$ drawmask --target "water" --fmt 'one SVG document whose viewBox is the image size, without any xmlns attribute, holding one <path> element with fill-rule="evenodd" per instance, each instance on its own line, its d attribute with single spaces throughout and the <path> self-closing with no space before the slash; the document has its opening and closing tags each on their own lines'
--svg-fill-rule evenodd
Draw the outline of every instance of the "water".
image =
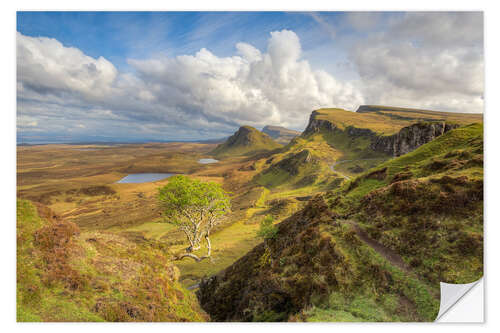
<svg viewBox="0 0 500 333">
<path fill-rule="evenodd" d="M 136 174 L 130 174 L 119 180 L 117 183 L 142 183 L 158 181 L 164 179 L 168 178 L 176 174 L 168 173 L 138 173 Z"/>
<path fill-rule="evenodd" d="M 218 160 L 210 158 L 202 158 L 204 159 L 200 159 L 199 158 L 198 163 L 205 164 L 215 163 L 219 162 Z"/>
</svg>

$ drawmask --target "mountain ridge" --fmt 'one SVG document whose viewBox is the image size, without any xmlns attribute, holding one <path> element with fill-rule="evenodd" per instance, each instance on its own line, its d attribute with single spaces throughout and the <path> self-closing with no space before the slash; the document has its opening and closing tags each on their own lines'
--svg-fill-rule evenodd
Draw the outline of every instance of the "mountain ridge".
<svg viewBox="0 0 500 333">
<path fill-rule="evenodd" d="M 282 147 L 282 145 L 276 142 L 268 135 L 250 126 L 245 126 L 240 127 L 237 131 L 224 142 L 218 145 L 211 153 L 218 158 L 222 158 L 230 156 L 239 156 L 246 155 L 246 156 L 273 150 Z"/>
<path fill-rule="evenodd" d="M 285 145 L 289 143 L 292 139 L 300 135 L 302 133 L 301 132 L 285 128 L 285 127 L 280 126 L 266 125 L 262 130 L 262 132 L 267 134 L 277 142 Z"/>
</svg>

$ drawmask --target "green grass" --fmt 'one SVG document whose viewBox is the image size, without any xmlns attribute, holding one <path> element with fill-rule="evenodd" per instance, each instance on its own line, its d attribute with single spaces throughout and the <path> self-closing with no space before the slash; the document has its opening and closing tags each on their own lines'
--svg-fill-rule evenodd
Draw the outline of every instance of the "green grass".
<svg viewBox="0 0 500 333">
<path fill-rule="evenodd" d="M 153 241 L 136 244 L 112 233 L 90 232 L 80 233 L 77 227 L 65 221 L 49 222 L 39 217 L 34 206 L 27 200 L 18 200 L 17 219 L 17 321 L 203 321 L 208 318 L 199 307 L 195 295 L 185 289 L 177 282 L 178 269 L 170 263 L 168 250 L 164 244 Z M 62 236 L 67 239 L 61 242 Z"/>
<path fill-rule="evenodd" d="M 211 276 L 226 268 L 249 251 L 261 241 L 256 235 L 259 228 L 259 224 L 245 224 L 244 221 L 239 221 L 224 229 L 216 233 L 211 237 L 212 249 L 212 261 L 206 260 L 198 263 L 189 258 L 185 258 L 181 261 L 176 261 L 176 266 L 178 266 L 183 276 L 182 283 L 186 286 L 193 284 L 201 278 L 205 276 Z M 180 245 L 172 247 L 172 251 L 179 251 L 186 247 L 185 245 Z M 205 254 L 206 250 L 203 246 L 196 254 Z"/>
<path fill-rule="evenodd" d="M 462 124 L 466 124 L 482 122 L 482 114 L 463 114 L 451 112 L 442 112 L 379 106 L 372 106 L 375 110 L 368 112 L 353 112 L 335 108 L 327 108 L 316 110 L 316 119 L 327 120 L 335 124 L 338 128 L 343 130 L 350 126 L 358 128 L 370 129 L 375 133 L 381 135 L 390 135 L 396 133 L 402 128 L 421 121 L 444 121 Z"/>
<path fill-rule="evenodd" d="M 406 262 L 426 281 L 433 283 L 444 281 L 451 283 L 471 283 L 482 276 L 483 222 L 483 124 L 471 124 L 450 131 L 430 142 L 403 156 L 389 160 L 351 180 L 342 187 L 330 193 L 332 209 L 341 215 L 348 215 L 357 220 L 372 237 L 401 255 Z"/>
<path fill-rule="evenodd" d="M 173 225 L 160 220 L 157 221 L 147 222 L 143 224 L 131 226 L 132 227 L 114 227 L 107 230 L 113 232 L 121 233 L 122 232 L 136 232 L 140 233 L 145 237 L 149 239 L 154 239 L 158 240 L 177 228 Z"/>
<path fill-rule="evenodd" d="M 211 153 L 216 157 L 220 159 L 230 157 L 245 155 L 251 155 L 281 148 L 283 147 L 266 134 L 261 132 L 254 128 L 249 126 L 242 126 L 234 135 L 230 137 L 223 143 L 217 146 Z"/>
</svg>

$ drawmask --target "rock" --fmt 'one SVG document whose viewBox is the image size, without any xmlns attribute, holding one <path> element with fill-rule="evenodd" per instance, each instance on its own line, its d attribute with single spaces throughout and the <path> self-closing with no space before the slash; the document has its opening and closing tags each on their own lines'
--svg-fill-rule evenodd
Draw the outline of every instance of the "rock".
<svg viewBox="0 0 500 333">
<path fill-rule="evenodd" d="M 418 123 L 403 128 L 396 134 L 388 136 L 378 136 L 373 139 L 371 145 L 370 144 L 371 149 L 389 154 L 395 157 L 403 155 L 410 152 L 442 135 L 450 130 L 458 127 L 460 125 L 454 124 L 450 124 L 443 122 L 431 122 L 429 123 Z"/>
</svg>

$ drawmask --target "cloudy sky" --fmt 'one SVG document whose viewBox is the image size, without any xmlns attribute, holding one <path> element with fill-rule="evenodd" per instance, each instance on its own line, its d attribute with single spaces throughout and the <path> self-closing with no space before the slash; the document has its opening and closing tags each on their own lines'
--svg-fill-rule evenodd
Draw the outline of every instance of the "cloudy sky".
<svg viewBox="0 0 500 333">
<path fill-rule="evenodd" d="M 481 13 L 357 12 L 335 13 L 331 12 L 205 13 L 139 13 L 17 12 L 17 124 L 18 142 L 138 141 L 189 140 L 219 138 L 232 134 L 241 124 L 254 126 L 279 125 L 299 130 L 306 126 L 310 112 L 321 107 L 339 107 L 354 111 L 360 104 L 374 104 L 421 108 L 455 112 L 483 112 L 483 17 Z"/>
</svg>

